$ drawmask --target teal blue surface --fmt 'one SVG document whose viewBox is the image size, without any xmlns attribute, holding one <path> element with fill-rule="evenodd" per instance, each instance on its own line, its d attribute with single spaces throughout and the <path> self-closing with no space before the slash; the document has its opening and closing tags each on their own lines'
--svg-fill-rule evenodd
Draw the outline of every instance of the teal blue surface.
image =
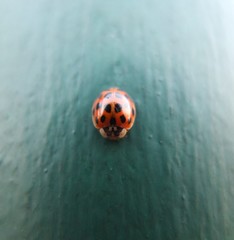
<svg viewBox="0 0 234 240">
<path fill-rule="evenodd" d="M 234 3 L 230 0 L 167 1 L 149 0 L 142 1 L 122 0 L 53 1 L 1 0 L 0 6 L 0 240 L 75 240 L 157 240 L 234 240 L 234 234 L 234 69 Z M 119 142 L 109 142 L 103 139 L 93 127 L 91 119 L 91 108 L 93 101 L 101 91 L 112 86 L 117 86 L 128 92 L 135 101 L 138 113 L 135 125 L 127 138 Z"/>
</svg>

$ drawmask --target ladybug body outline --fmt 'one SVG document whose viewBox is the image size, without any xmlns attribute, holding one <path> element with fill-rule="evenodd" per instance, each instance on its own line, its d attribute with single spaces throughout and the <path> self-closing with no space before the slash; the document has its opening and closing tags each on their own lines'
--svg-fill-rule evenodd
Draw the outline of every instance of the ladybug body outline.
<svg viewBox="0 0 234 240">
<path fill-rule="evenodd" d="M 103 91 L 100 95 L 94 102 L 92 108 L 92 120 L 95 128 L 97 128 L 103 137 L 112 140 L 117 140 L 126 136 L 127 132 L 131 129 L 134 123 L 136 115 L 136 108 L 134 102 L 126 92 L 115 87 L 107 90 Z"/>
</svg>

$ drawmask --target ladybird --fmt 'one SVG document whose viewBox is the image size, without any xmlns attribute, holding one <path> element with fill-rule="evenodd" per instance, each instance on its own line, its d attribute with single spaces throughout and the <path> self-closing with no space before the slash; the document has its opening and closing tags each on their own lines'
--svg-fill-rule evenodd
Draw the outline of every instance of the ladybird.
<svg viewBox="0 0 234 240">
<path fill-rule="evenodd" d="M 100 95 L 94 102 L 92 108 L 92 120 L 95 128 L 97 128 L 103 137 L 112 140 L 117 140 L 122 138 L 126 136 L 127 132 L 131 129 L 134 123 L 136 115 L 136 108 L 134 102 L 126 92 L 121 90 L 118 88 L 110 88 L 110 89 L 103 91 Z"/>
</svg>

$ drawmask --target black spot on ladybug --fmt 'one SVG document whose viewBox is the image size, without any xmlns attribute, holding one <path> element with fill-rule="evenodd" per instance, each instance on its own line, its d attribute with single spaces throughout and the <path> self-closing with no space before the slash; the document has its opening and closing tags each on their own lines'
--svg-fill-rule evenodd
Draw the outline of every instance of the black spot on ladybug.
<svg viewBox="0 0 234 240">
<path fill-rule="evenodd" d="M 115 92 L 115 96 L 118 98 L 122 98 L 123 97 L 122 94 L 121 94 L 117 92 Z"/>
<path fill-rule="evenodd" d="M 101 106 L 101 104 L 99 103 L 97 103 L 96 108 L 97 111 Z"/>
<path fill-rule="evenodd" d="M 110 92 L 109 92 L 105 94 L 104 97 L 105 98 L 109 99 L 111 97 L 112 93 Z"/>
<path fill-rule="evenodd" d="M 117 113 L 121 111 L 122 110 L 122 106 L 121 105 L 117 103 L 116 105 L 115 103 L 115 112 Z"/>
<path fill-rule="evenodd" d="M 96 124 L 98 124 L 98 118 L 96 116 Z"/>
<path fill-rule="evenodd" d="M 115 125 L 116 124 L 116 120 L 113 116 L 110 120 L 110 125 Z"/>
<path fill-rule="evenodd" d="M 135 112 L 133 108 L 132 109 L 132 115 L 135 115 Z"/>
<path fill-rule="evenodd" d="M 101 122 L 103 123 L 105 120 L 106 118 L 103 114 L 101 117 Z"/>
<path fill-rule="evenodd" d="M 109 113 L 111 112 L 111 105 L 109 104 L 107 104 L 105 108 L 105 111 Z"/>
<path fill-rule="evenodd" d="M 131 121 L 131 118 L 129 118 L 128 122 L 130 125 Z"/>
<path fill-rule="evenodd" d="M 126 119 L 124 115 L 121 115 L 120 118 L 121 122 L 124 123 L 125 123 Z"/>
</svg>

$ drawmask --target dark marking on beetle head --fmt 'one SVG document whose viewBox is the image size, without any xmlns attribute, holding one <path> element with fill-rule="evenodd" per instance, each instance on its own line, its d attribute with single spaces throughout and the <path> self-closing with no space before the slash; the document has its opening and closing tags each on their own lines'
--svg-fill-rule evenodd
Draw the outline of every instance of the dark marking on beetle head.
<svg viewBox="0 0 234 240">
<path fill-rule="evenodd" d="M 119 127 L 117 127 L 117 131 L 120 132 L 121 132 L 123 128 Z"/>
<path fill-rule="evenodd" d="M 114 131 L 114 134 L 117 138 L 119 136 L 120 132 L 116 131 Z"/>
</svg>

